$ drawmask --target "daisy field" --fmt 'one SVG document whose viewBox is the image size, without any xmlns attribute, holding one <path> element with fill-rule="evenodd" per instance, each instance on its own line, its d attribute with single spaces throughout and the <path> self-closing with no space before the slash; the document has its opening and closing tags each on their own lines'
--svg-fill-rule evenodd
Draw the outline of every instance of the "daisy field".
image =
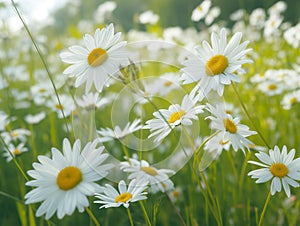
<svg viewBox="0 0 300 226">
<path fill-rule="evenodd" d="M 292 1 L 271 0 L 262 2 L 203 0 L 104 1 L 62 1 L 58 3 L 45 1 L 43 6 L 32 0 L 22 1 L 0 1 L 0 180 L 0 225 L 40 226 L 95 225 L 161 226 L 176 225 L 190 226 L 277 225 L 299 225 L 300 188 L 300 106 L 300 38 L 299 5 Z"/>
</svg>

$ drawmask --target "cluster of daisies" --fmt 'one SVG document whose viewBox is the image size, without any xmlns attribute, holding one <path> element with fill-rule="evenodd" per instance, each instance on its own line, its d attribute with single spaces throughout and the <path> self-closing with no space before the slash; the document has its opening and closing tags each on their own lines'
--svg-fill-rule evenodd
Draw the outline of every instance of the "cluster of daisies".
<svg viewBox="0 0 300 226">
<path fill-rule="evenodd" d="M 240 150 L 244 152 L 254 145 L 247 137 L 257 133 L 240 123 L 240 118 L 231 114 L 223 104 L 213 105 L 209 103 L 204 103 L 205 98 L 214 91 L 221 97 L 224 92 L 224 87 L 234 82 L 240 82 L 240 75 L 244 73 L 243 64 L 252 62 L 244 56 L 252 50 L 247 48 L 248 41 L 242 42 L 242 32 L 235 33 L 229 41 L 226 29 L 221 29 L 219 33 L 213 32 L 211 36 L 211 44 L 204 40 L 201 46 L 196 46 L 197 55 L 191 56 L 182 62 L 183 66 L 178 82 L 180 85 L 194 84 L 194 88 L 182 98 L 181 104 L 172 104 L 166 109 L 159 109 L 153 113 L 153 118 L 146 121 L 144 126 L 140 118 L 126 124 L 123 129 L 118 125 L 113 128 L 102 128 L 98 130 L 99 137 L 83 145 L 78 138 L 72 145 L 66 137 L 63 142 L 62 152 L 56 148 L 52 148 L 51 157 L 38 155 L 38 162 L 33 163 L 33 170 L 29 170 L 28 174 L 34 179 L 26 183 L 27 186 L 36 187 L 25 195 L 26 204 L 42 202 L 35 216 L 45 215 L 46 220 L 50 218 L 57 212 L 57 217 L 62 218 L 66 215 L 71 215 L 76 208 L 82 213 L 89 205 L 88 196 L 95 196 L 95 203 L 101 204 L 100 208 L 104 208 L 124 206 L 128 208 L 130 203 L 147 199 L 148 192 L 154 193 L 174 190 L 174 185 L 170 177 L 176 172 L 171 169 L 159 169 L 143 159 L 126 156 L 124 161 L 116 165 L 109 162 L 109 155 L 101 143 L 117 140 L 121 141 L 127 136 L 139 130 L 149 130 L 149 139 L 153 138 L 154 143 L 161 143 L 176 129 L 186 129 L 189 133 L 189 128 L 205 111 L 211 115 L 204 118 L 210 121 L 210 128 L 215 132 L 205 145 L 204 150 L 221 155 L 222 150 L 227 150 L 231 147 L 236 151 Z M 95 108 L 99 102 L 107 100 L 97 100 L 98 94 L 103 91 L 105 87 L 120 81 L 119 69 L 129 65 L 129 54 L 125 49 L 126 41 L 119 41 L 121 33 L 115 34 L 113 23 L 104 28 L 96 30 L 94 36 L 84 35 L 84 46 L 77 45 L 69 47 L 68 51 L 61 53 L 62 60 L 71 65 L 65 69 L 64 74 L 75 76 L 75 88 L 85 86 L 85 91 L 81 98 L 77 98 L 76 102 L 87 110 Z M 271 180 L 271 193 L 279 192 L 283 189 L 290 197 L 290 186 L 299 187 L 300 173 L 299 158 L 294 160 L 295 150 L 288 152 L 284 145 L 282 151 L 276 146 L 268 153 L 261 151 L 255 155 L 261 162 L 248 161 L 264 168 L 252 171 L 248 175 L 257 179 L 257 183 L 261 183 Z M 127 178 L 124 178 L 117 182 L 118 190 L 108 183 L 103 186 L 99 184 L 115 167 L 128 174 Z M 145 96 L 145 89 L 142 94 L 145 100 L 150 100 L 151 96 Z M 172 79 L 169 78 L 167 87 L 172 84 Z"/>
<path fill-rule="evenodd" d="M 263 168 L 251 171 L 248 175 L 259 183 L 271 181 L 270 190 L 272 195 L 283 190 L 287 196 L 291 196 L 291 187 L 299 187 L 300 173 L 300 158 L 295 159 L 296 149 L 288 151 L 287 146 L 270 148 L 259 148 L 248 138 L 258 133 L 242 123 L 242 119 L 236 109 L 221 100 L 229 85 L 241 82 L 246 72 L 244 65 L 253 62 L 248 55 L 256 59 L 255 53 L 248 47 L 249 41 L 241 41 L 245 36 L 250 40 L 258 40 L 264 37 L 270 44 L 283 34 L 286 42 L 294 48 L 299 47 L 299 24 L 294 26 L 283 24 L 282 14 L 286 8 L 285 2 L 278 2 L 266 12 L 262 9 L 255 9 L 249 16 L 241 9 L 230 16 L 231 20 L 235 21 L 232 35 L 228 29 L 213 24 L 221 12 L 218 7 L 211 7 L 211 0 L 205 0 L 193 10 L 191 19 L 199 24 L 203 20 L 208 29 L 202 32 L 192 28 L 184 30 L 178 27 L 165 28 L 162 35 L 163 41 L 155 42 L 158 35 L 132 30 L 126 34 L 126 39 L 132 42 L 150 40 L 133 45 L 129 45 L 123 40 L 121 32 L 116 32 L 113 24 L 97 30 L 93 35 L 85 34 L 81 43 L 70 47 L 59 55 L 61 60 L 69 65 L 62 73 L 69 76 L 59 76 L 54 78 L 55 87 L 61 91 L 57 98 L 52 85 L 48 80 L 44 70 L 36 70 L 30 76 L 24 65 L 3 68 L 0 84 L 0 89 L 8 88 L 8 82 L 34 80 L 35 84 L 28 90 L 23 92 L 9 88 L 9 95 L 15 98 L 14 109 L 24 109 L 32 107 L 54 112 L 59 119 L 73 117 L 73 123 L 65 126 L 77 135 L 90 129 L 88 123 L 76 124 L 82 110 L 91 114 L 97 109 L 96 118 L 102 116 L 100 111 L 113 104 L 118 105 L 117 98 L 125 98 L 118 110 L 123 114 L 123 109 L 131 107 L 138 117 L 109 127 L 99 127 L 89 139 L 76 139 L 72 145 L 68 138 L 63 139 L 62 150 L 52 147 L 50 155 L 39 155 L 32 165 L 33 169 L 27 172 L 32 179 L 25 184 L 32 189 L 25 195 L 26 204 L 38 203 L 42 202 L 36 212 L 37 217 L 45 215 L 45 219 L 49 219 L 56 213 L 59 219 L 74 213 L 75 209 L 82 213 L 90 204 L 88 197 L 93 196 L 95 204 L 100 204 L 100 208 L 121 207 L 129 208 L 130 203 L 148 199 L 148 193 L 168 193 L 172 200 L 172 194 L 180 193 L 171 178 L 176 172 L 175 168 L 159 167 L 151 157 L 144 155 L 125 155 L 123 162 L 112 160 L 111 151 L 103 144 L 112 143 L 131 144 L 137 133 L 146 133 L 148 141 L 158 148 L 164 148 L 168 140 L 172 136 L 179 140 L 178 132 L 192 143 L 189 148 L 178 152 L 178 162 L 182 156 L 189 157 L 198 152 L 199 146 L 215 160 L 224 150 L 247 151 L 259 149 L 255 156 L 260 160 L 248 162 Z M 299 80 L 300 69 L 293 65 L 295 69 L 269 69 L 252 77 L 251 82 L 257 85 L 259 90 L 269 96 L 284 94 L 282 105 L 284 109 L 289 109 L 300 101 Z M 9 162 L 35 146 L 32 131 L 21 128 L 11 128 L 15 119 L 0 111 L 0 136 L 7 149 L 3 154 Z M 144 55 L 130 50 L 132 46 L 137 47 L 139 52 L 149 50 L 151 57 L 168 60 L 176 66 L 179 62 L 180 70 L 161 74 L 150 79 L 140 79 L 138 66 Z M 106 2 L 98 7 L 94 15 L 95 20 L 102 24 L 109 18 L 116 7 L 115 2 Z M 204 119 L 208 124 L 211 134 L 201 134 L 193 141 L 193 126 L 197 125 L 200 119 Z M 146 11 L 139 16 L 139 23 L 154 25 L 159 22 L 159 16 L 151 11 Z M 44 110 L 32 115 L 25 115 L 24 120 L 32 127 L 46 118 L 46 114 Z M 182 90 L 184 94 L 172 99 L 164 109 L 155 106 L 154 97 L 167 98 Z M 109 86 L 122 87 L 130 91 L 132 95 L 127 100 L 125 95 L 110 91 Z M 166 55 L 165 51 L 171 52 L 170 43 L 183 45 L 187 52 L 179 48 Z M 82 30 L 91 30 L 88 22 L 84 21 L 78 25 Z M 73 98 L 64 87 L 74 88 L 79 91 Z M 155 109 L 150 115 L 144 114 L 144 109 L 150 104 Z M 49 59 L 53 65 L 59 65 L 58 60 L 54 57 Z M 23 45 L 21 51 L 28 52 L 29 46 Z M 212 95 L 217 96 L 217 101 L 209 101 Z M 61 69 L 53 67 L 54 72 L 59 74 Z M 40 43 L 48 43 L 41 36 Z M 24 62 L 32 60 L 25 55 Z M 118 171 L 119 176 L 112 175 Z M 138 103 L 135 107 L 130 103 Z"/>
</svg>

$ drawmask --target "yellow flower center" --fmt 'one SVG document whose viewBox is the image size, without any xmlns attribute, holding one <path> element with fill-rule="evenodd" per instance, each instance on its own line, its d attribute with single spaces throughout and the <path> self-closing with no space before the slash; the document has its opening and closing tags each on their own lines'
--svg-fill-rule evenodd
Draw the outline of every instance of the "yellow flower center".
<svg viewBox="0 0 300 226">
<path fill-rule="evenodd" d="M 180 196 L 180 192 L 175 190 L 174 192 L 173 190 L 173 195 L 176 199 L 177 198 Z"/>
<path fill-rule="evenodd" d="M 179 110 L 178 112 L 174 112 L 170 117 L 168 120 L 169 123 L 173 123 L 180 119 L 180 118 L 186 114 L 187 113 L 183 110 Z"/>
<path fill-rule="evenodd" d="M 201 12 L 202 10 L 203 12 L 203 8 L 200 4 L 197 8 L 197 10 Z"/>
<path fill-rule="evenodd" d="M 235 133 L 237 132 L 237 128 L 235 124 L 230 119 L 226 118 L 225 120 L 224 118 L 224 124 L 226 131 L 230 132 L 231 133 Z"/>
<path fill-rule="evenodd" d="M 215 55 L 207 61 L 206 66 L 206 74 L 210 76 L 214 76 L 223 73 L 228 66 L 228 60 L 226 56 L 222 55 Z"/>
<path fill-rule="evenodd" d="M 230 114 L 230 116 L 233 112 L 230 110 L 225 110 L 226 114 Z"/>
<path fill-rule="evenodd" d="M 62 105 L 58 104 L 56 104 L 55 107 L 57 110 L 63 110 L 64 108 Z"/>
<path fill-rule="evenodd" d="M 82 174 L 80 170 L 76 167 L 72 166 L 68 166 L 61 170 L 58 174 L 56 182 L 59 188 L 66 191 L 67 190 L 69 190 L 77 186 L 82 180 Z"/>
<path fill-rule="evenodd" d="M 11 135 L 13 138 L 17 138 L 19 135 L 19 133 L 15 131 L 14 130 L 11 134 Z"/>
<path fill-rule="evenodd" d="M 290 100 L 290 104 L 295 104 L 297 102 L 297 98 L 296 97 L 292 97 Z"/>
<path fill-rule="evenodd" d="M 164 86 L 168 87 L 172 85 L 173 83 L 170 81 L 166 81 L 164 84 Z"/>
<path fill-rule="evenodd" d="M 230 140 L 224 141 L 224 140 L 220 140 L 219 143 L 220 145 L 224 145 L 230 142 L 228 141 Z"/>
<path fill-rule="evenodd" d="M 154 176 L 158 174 L 156 170 L 154 169 L 156 168 L 150 167 L 141 167 L 141 170 L 148 174 L 152 176 Z"/>
<path fill-rule="evenodd" d="M 88 58 L 88 62 L 90 66 L 95 67 L 99 66 L 105 62 L 108 57 L 108 55 L 106 51 L 107 50 L 105 50 L 101 48 L 96 48 L 94 49 L 89 53 Z"/>
<path fill-rule="evenodd" d="M 268 87 L 269 90 L 276 90 L 277 88 L 278 87 L 274 84 L 270 84 Z"/>
<path fill-rule="evenodd" d="M 273 176 L 281 178 L 285 177 L 288 173 L 288 169 L 286 165 L 282 163 L 273 163 L 270 167 L 270 172 L 271 172 Z"/>
<path fill-rule="evenodd" d="M 46 91 L 46 89 L 41 88 L 40 90 L 39 88 L 39 93 L 45 93 Z"/>
<path fill-rule="evenodd" d="M 13 152 L 14 155 L 16 156 L 21 154 L 21 150 L 17 149 L 16 148 Z"/>
<path fill-rule="evenodd" d="M 123 193 L 117 196 L 115 200 L 117 204 L 118 203 L 120 202 L 124 203 L 131 199 L 132 198 L 132 194 L 128 192 L 124 192 L 126 193 Z"/>
</svg>

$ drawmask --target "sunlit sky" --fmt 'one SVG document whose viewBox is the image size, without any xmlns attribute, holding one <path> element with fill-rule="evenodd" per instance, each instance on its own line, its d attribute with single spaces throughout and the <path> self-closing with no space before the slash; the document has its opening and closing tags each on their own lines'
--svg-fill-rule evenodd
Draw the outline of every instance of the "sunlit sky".
<svg viewBox="0 0 300 226">
<path fill-rule="evenodd" d="M 42 22 L 48 23 L 46 22 L 50 19 L 49 16 L 50 12 L 57 8 L 61 7 L 69 1 L 67 0 L 15 0 L 15 2 L 19 4 L 19 9 L 24 17 L 26 18 L 27 23 L 31 24 L 37 22 Z M 1 10 L 0 15 L 1 13 L 0 17 L 6 21 L 11 26 L 12 30 L 18 30 L 22 25 L 19 18 L 18 18 L 16 13 L 13 9 L 13 7 L 10 0 L 0 0 L 0 3 L 3 2 L 7 5 L 7 9 L 5 11 Z"/>
</svg>

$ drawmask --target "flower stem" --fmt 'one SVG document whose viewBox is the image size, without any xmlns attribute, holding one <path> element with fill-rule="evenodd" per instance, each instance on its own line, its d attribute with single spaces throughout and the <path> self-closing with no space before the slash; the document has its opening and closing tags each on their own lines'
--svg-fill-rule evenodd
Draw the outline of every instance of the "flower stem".
<svg viewBox="0 0 300 226">
<path fill-rule="evenodd" d="M 31 135 L 31 143 L 33 156 L 33 160 L 35 160 L 37 156 L 37 150 L 35 142 L 35 133 L 33 128 L 33 124 L 30 124 L 29 127 L 30 127 Z"/>
<path fill-rule="evenodd" d="M 40 50 L 28 27 L 20 13 L 14 1 L 15 0 L 11 0 L 11 2 L 15 10 L 23 25 L 31 40 L 33 44 L 33 45 L 37 52 L 39 56 L 46 71 L 52 85 L 56 96 L 59 104 L 62 106 L 58 93 L 51 74 L 47 64 Z M 61 109 L 62 114 L 65 121 L 67 133 L 70 134 L 69 132 L 67 120 L 65 115 L 63 109 Z"/>
<path fill-rule="evenodd" d="M 202 148 L 203 148 L 205 144 L 219 133 L 222 131 L 219 131 L 221 130 L 217 131 L 204 140 L 196 150 L 194 153 L 194 156 L 193 167 L 196 171 L 197 167 L 198 166 L 196 166 L 199 161 L 198 160 L 197 156 Z"/>
<path fill-rule="evenodd" d="M 262 211 L 258 225 L 259 226 L 261 226 L 265 213 L 271 197 L 271 192 L 269 192 L 264 205 L 263 211 Z"/>
<path fill-rule="evenodd" d="M 151 223 L 148 215 L 144 205 L 142 201 L 138 202 L 140 203 L 142 210 L 144 214 L 145 218 L 146 221 L 149 226 L 153 226 L 152 225 Z"/>
<path fill-rule="evenodd" d="M 95 224 L 96 226 L 100 226 L 100 224 L 92 212 L 88 207 L 85 207 L 86 212 L 87 212 L 91 219 Z"/>
<path fill-rule="evenodd" d="M 127 209 L 127 213 L 129 218 L 130 224 L 131 226 L 135 226 L 134 225 L 131 213 L 129 208 L 129 207 L 125 209 Z"/>
<path fill-rule="evenodd" d="M 270 149 L 272 148 L 270 146 L 254 122 L 247 109 L 237 89 L 234 83 L 232 82 L 231 84 L 236 95 L 244 111 L 252 125 L 255 129 L 258 134 L 266 146 Z"/>
<path fill-rule="evenodd" d="M 166 193 L 166 194 L 172 205 L 176 212 L 176 213 L 180 219 L 181 222 L 183 226 L 186 226 L 186 224 L 180 212 L 177 207 L 176 207 L 174 203 L 167 192 Z"/>
<path fill-rule="evenodd" d="M 220 209 L 218 205 L 218 203 L 214 197 L 211 190 L 205 175 L 204 172 L 201 172 L 201 175 L 204 183 L 206 187 L 207 191 L 212 203 L 214 210 L 216 210 L 215 215 L 215 216 L 218 226 L 223 225 L 222 220 Z"/>
<path fill-rule="evenodd" d="M 242 191 L 243 184 L 245 172 L 246 172 L 246 168 L 248 161 L 249 160 L 251 156 L 251 152 L 248 152 L 246 155 L 246 156 L 243 163 L 241 172 L 239 182 L 239 190 Z"/>
</svg>

